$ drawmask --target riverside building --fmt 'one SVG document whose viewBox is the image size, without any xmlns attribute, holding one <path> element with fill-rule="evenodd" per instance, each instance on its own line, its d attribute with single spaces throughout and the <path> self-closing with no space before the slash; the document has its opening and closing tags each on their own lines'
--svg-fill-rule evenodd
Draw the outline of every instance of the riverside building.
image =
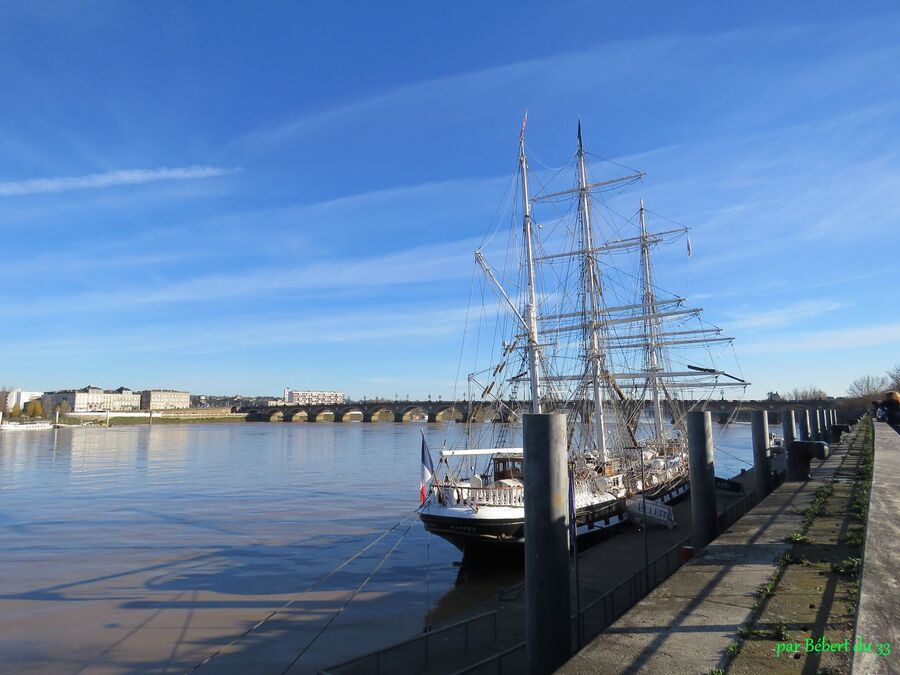
<svg viewBox="0 0 900 675">
<path fill-rule="evenodd" d="M 285 388 L 283 400 L 286 404 L 305 405 L 328 404 L 340 404 L 345 403 L 346 397 L 344 393 L 333 391 L 308 391 Z"/>
<path fill-rule="evenodd" d="M 112 411 L 110 412 L 141 410 L 141 394 L 124 387 L 113 390 L 107 390 L 94 386 L 88 386 L 80 389 L 64 390 L 46 393 L 43 397 L 42 404 L 45 410 L 53 410 L 65 401 L 70 412 Z"/>
<path fill-rule="evenodd" d="M 140 406 L 142 410 L 163 410 L 186 409 L 191 408 L 191 396 L 189 392 L 170 390 L 145 390 L 140 393 Z"/>
</svg>

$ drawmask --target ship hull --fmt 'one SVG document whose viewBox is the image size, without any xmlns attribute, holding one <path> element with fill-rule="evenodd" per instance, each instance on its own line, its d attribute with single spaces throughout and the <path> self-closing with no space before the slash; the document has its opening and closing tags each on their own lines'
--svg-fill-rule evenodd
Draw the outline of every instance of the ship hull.
<svg viewBox="0 0 900 675">
<path fill-rule="evenodd" d="M 424 510 L 420 517 L 427 531 L 445 539 L 465 553 L 470 554 L 476 550 L 522 547 L 525 537 L 524 508 L 513 509 L 503 508 L 504 512 L 494 517 L 491 513 L 496 507 L 483 507 L 479 510 L 443 508 Z M 582 507 L 576 510 L 576 525 L 592 529 L 612 527 L 623 524 L 627 519 L 625 499 Z M 518 511 L 514 515 L 508 511 Z"/>
<path fill-rule="evenodd" d="M 525 537 L 524 508 L 513 509 L 505 508 L 494 517 L 491 512 L 499 507 L 483 507 L 477 511 L 470 508 L 446 508 L 429 506 L 419 515 L 427 532 L 441 537 L 453 544 L 468 557 L 483 557 L 494 552 L 513 552 L 522 547 Z M 586 506 L 576 510 L 576 523 L 578 527 L 587 527 L 588 532 L 620 526 L 629 521 L 624 498 L 613 501 Z M 646 497 L 664 504 L 674 504 L 686 497 L 690 490 L 690 484 L 686 477 L 675 482 L 660 485 Z"/>
</svg>

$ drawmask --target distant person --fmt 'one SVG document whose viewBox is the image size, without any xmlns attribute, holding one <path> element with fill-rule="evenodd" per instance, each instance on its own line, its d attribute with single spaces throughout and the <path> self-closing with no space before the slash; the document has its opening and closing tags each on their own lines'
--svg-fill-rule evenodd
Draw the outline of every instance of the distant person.
<svg viewBox="0 0 900 675">
<path fill-rule="evenodd" d="M 882 408 L 884 412 L 884 421 L 892 425 L 900 425 L 900 393 L 893 391 L 887 391 L 882 402 Z"/>
</svg>

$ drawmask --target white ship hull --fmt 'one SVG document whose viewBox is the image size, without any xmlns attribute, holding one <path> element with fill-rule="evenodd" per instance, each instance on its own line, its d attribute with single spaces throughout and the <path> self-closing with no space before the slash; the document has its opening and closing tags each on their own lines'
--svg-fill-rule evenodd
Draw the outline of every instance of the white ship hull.
<svg viewBox="0 0 900 675">
<path fill-rule="evenodd" d="M 12 422 L 0 424 L 0 431 L 27 431 L 50 430 L 53 428 L 52 424 L 48 422 L 37 422 L 21 423 Z"/>
</svg>

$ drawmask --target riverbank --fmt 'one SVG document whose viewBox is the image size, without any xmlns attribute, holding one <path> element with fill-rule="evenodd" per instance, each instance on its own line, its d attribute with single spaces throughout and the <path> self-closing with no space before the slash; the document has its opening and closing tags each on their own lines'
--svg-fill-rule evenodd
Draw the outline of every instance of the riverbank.
<svg viewBox="0 0 900 675">
<path fill-rule="evenodd" d="M 104 412 L 97 412 L 60 416 L 59 420 L 60 426 L 105 426 L 142 425 L 201 424 L 210 424 L 246 422 L 248 416 L 244 413 L 233 413 L 228 410 L 218 410 L 195 409 L 182 411 L 154 411 L 151 416 L 148 411 L 132 412 L 115 412 L 108 415 Z"/>
</svg>

